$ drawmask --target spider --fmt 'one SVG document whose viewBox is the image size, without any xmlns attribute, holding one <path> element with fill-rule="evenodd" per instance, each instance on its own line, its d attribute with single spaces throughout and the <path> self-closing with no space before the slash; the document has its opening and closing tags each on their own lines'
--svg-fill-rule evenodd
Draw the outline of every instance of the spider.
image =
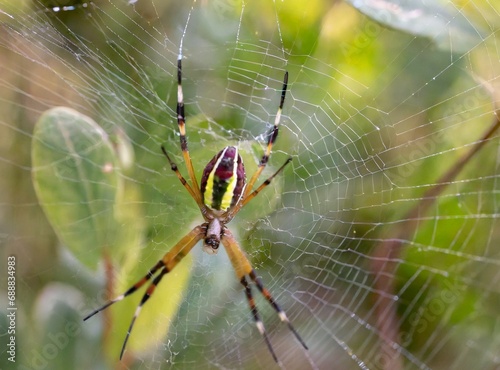
<svg viewBox="0 0 500 370">
<path fill-rule="evenodd" d="M 203 250 L 209 254 L 216 254 L 221 242 L 225 248 L 238 278 L 244 289 L 254 321 L 274 360 L 278 361 L 254 301 L 249 281 L 253 282 L 264 297 L 274 309 L 282 322 L 286 323 L 290 330 L 305 349 L 309 349 L 283 311 L 261 281 L 231 232 L 226 226 L 241 209 L 271 183 L 272 179 L 281 172 L 291 160 L 290 158 L 273 174 L 254 190 L 254 185 L 268 162 L 272 147 L 278 135 L 278 128 L 287 88 L 289 73 L 285 72 L 280 102 L 272 131 L 269 136 L 266 149 L 253 176 L 247 184 L 243 161 L 236 146 L 227 146 L 212 158 L 203 171 L 201 183 L 199 188 L 189 152 L 186 134 L 182 82 L 182 58 L 179 56 L 177 63 L 177 119 L 180 136 L 180 145 L 191 184 L 183 177 L 178 168 L 162 145 L 161 149 L 179 180 L 198 205 L 205 222 L 197 226 L 186 235 L 149 270 L 146 275 L 121 295 L 108 302 L 85 317 L 84 321 L 138 290 L 149 280 L 153 279 L 142 298 L 133 316 L 120 353 L 120 361 L 123 356 L 127 342 L 135 322 L 142 308 L 164 276 L 174 268 L 192 249 L 203 238 Z"/>
</svg>

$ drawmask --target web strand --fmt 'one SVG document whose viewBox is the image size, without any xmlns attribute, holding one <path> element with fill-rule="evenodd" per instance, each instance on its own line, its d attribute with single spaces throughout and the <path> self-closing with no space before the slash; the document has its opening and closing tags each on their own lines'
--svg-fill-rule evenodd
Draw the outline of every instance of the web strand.
<svg viewBox="0 0 500 370">
<path fill-rule="evenodd" d="M 291 333 L 263 296 L 254 294 L 260 320 L 249 315 L 244 285 L 235 278 L 227 255 L 205 256 L 196 245 L 192 256 L 163 278 L 154 296 L 143 309 L 127 342 L 126 366 L 153 369 L 168 366 L 183 368 L 267 368 L 279 357 L 283 367 L 367 369 L 393 367 L 432 369 L 446 362 L 448 369 L 498 368 L 499 318 L 495 304 L 499 297 L 499 157 L 497 127 L 486 133 L 498 109 L 498 8 L 491 2 L 469 1 L 466 5 L 414 4 L 378 2 L 314 2 L 299 5 L 289 0 L 261 2 L 219 0 L 182 2 L 106 1 L 36 3 L 34 7 L 7 1 L 2 4 L 0 117 L 1 159 L 0 211 L 5 254 L 16 256 L 18 318 L 32 315 L 40 330 L 35 339 L 17 320 L 18 361 L 26 366 L 35 360 L 29 356 L 58 336 L 54 332 L 67 324 L 65 313 L 84 302 L 87 309 L 78 318 L 103 305 L 103 296 L 121 299 L 124 275 L 136 281 L 199 221 L 204 207 L 197 190 L 204 165 L 224 146 L 237 145 L 249 174 L 255 173 L 279 124 L 279 137 L 255 187 L 247 190 L 245 206 L 228 224 L 253 266 L 294 325 Z M 95 335 L 70 337 L 88 357 L 90 367 L 103 368 L 111 347 L 118 352 L 129 327 L 118 314 L 133 316 L 137 302 L 122 301 L 84 323 Z M 87 117 L 71 128 L 40 132 L 37 121 L 45 111 L 62 105 Z M 107 282 L 100 269 L 104 255 L 115 268 L 115 277 Z M 180 165 L 184 157 L 179 146 L 188 137 L 192 169 Z M 77 355 L 45 357 L 48 368 Z M 286 100 L 278 114 L 285 70 L 288 74 Z M 95 127 L 73 140 L 73 134 L 91 119 Z M 266 337 L 261 336 L 253 321 L 266 323 Z M 58 191 L 43 199 L 44 182 Z M 183 61 L 183 86 L 179 89 L 179 61 Z M 178 119 L 177 102 L 182 102 L 183 120 Z M 19 349 L 28 337 L 22 357 Z M 36 286 L 25 274 L 40 281 Z M 63 125 L 60 117 L 50 123 Z"/>
</svg>

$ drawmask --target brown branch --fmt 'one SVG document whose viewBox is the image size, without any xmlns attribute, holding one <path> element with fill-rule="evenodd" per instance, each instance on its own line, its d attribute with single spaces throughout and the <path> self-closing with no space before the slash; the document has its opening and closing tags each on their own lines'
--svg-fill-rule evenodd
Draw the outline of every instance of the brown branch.
<svg viewBox="0 0 500 370">
<path fill-rule="evenodd" d="M 390 234 L 395 236 L 387 238 L 376 245 L 374 249 L 373 260 L 371 268 L 375 276 L 374 285 L 377 296 L 375 302 L 376 318 L 381 344 L 382 366 L 387 370 L 397 370 L 403 368 L 402 359 L 398 350 L 399 326 L 396 309 L 396 302 L 393 298 L 395 294 L 395 287 L 394 276 L 397 265 L 396 259 L 400 256 L 403 245 L 416 230 L 419 224 L 419 216 L 427 212 L 446 188 L 458 175 L 463 168 L 471 159 L 489 140 L 500 127 L 500 110 L 495 106 L 493 123 L 479 141 L 464 155 L 437 181 L 436 185 L 426 191 L 417 205 L 407 213 L 402 222 Z"/>
</svg>

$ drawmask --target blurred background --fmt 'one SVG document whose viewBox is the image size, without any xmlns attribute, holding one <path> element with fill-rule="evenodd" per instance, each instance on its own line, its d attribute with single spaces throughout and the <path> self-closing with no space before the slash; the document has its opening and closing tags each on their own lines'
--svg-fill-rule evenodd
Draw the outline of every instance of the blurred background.
<svg viewBox="0 0 500 370">
<path fill-rule="evenodd" d="M 265 0 L 161 1 L 157 0 L 35 1 L 0 0 L 0 241 L 1 369 L 238 369 L 282 368 L 291 369 L 498 369 L 500 338 L 499 167 L 498 104 L 500 6 L 490 1 L 389 1 Z M 196 205 L 169 167 L 159 147 L 163 144 L 187 177 L 180 149 L 175 110 L 177 98 L 176 66 L 181 46 L 189 147 L 198 180 L 206 163 L 226 145 L 238 145 L 249 177 L 256 169 L 276 115 L 285 71 L 289 71 L 289 83 L 278 139 L 261 182 L 291 156 L 293 162 L 229 224 L 260 277 L 287 314 L 310 349 L 305 351 L 255 288 L 253 294 L 281 365 L 275 363 L 253 322 L 246 298 L 223 249 L 216 257 L 202 254 L 200 244 L 162 281 L 137 320 L 122 361 L 118 357 L 128 327 L 143 290 L 84 322 L 85 316 L 135 283 L 202 218 Z M 8 289 L 15 277 L 15 297 Z"/>
</svg>

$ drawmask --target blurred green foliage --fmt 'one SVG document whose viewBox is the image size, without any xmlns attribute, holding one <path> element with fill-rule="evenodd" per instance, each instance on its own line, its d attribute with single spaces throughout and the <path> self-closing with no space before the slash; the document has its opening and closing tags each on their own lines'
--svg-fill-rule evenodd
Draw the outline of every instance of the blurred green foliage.
<svg viewBox="0 0 500 370">
<path fill-rule="evenodd" d="M 371 368 L 383 368 L 378 352 L 370 263 L 374 244 L 391 236 L 391 228 L 422 200 L 423 193 L 479 139 L 491 123 L 499 67 L 496 34 L 498 9 L 486 1 L 456 2 L 457 14 L 447 6 L 424 7 L 423 2 L 391 2 L 391 17 L 376 18 L 372 7 L 389 2 L 355 2 L 364 15 L 345 3 L 322 0 L 277 2 L 264 0 L 248 2 L 221 0 L 195 3 L 184 41 L 184 85 L 190 150 L 198 174 L 217 149 L 239 141 L 248 173 L 252 173 L 261 154 L 263 138 L 275 116 L 284 69 L 290 72 L 290 89 L 285 106 L 282 128 L 270 164 L 271 170 L 293 154 L 291 168 L 231 223 L 263 278 L 290 315 L 311 349 L 309 354 L 319 368 L 359 368 L 351 353 Z M 159 149 L 163 143 L 181 165 L 175 119 L 176 87 L 175 64 L 191 1 L 138 1 L 131 5 L 103 0 L 67 12 L 51 13 L 46 7 L 65 4 L 1 1 L 0 65 L 1 157 L 0 207 L 2 245 L 1 260 L 17 255 L 17 369 L 100 369 L 116 367 L 120 346 L 141 294 L 134 295 L 110 311 L 83 324 L 81 318 L 137 280 L 200 219 L 196 205 L 169 170 Z M 498 323 L 497 253 L 498 229 L 497 139 L 475 157 L 426 215 L 419 215 L 419 226 L 399 254 L 395 282 L 405 367 L 457 368 L 492 367 L 500 339 L 493 329 Z M 162 290 L 146 306 L 134 329 L 123 367 L 150 368 L 265 367 L 273 362 L 255 330 L 242 293 L 223 255 L 211 260 L 194 251 L 196 264 L 189 257 L 160 286 Z M 285 363 L 303 369 L 311 364 L 282 331 L 271 336 Z M 58 115 L 69 114 L 67 109 L 42 113 L 56 106 L 69 107 L 77 140 L 66 140 Z M 262 310 L 270 331 L 278 328 L 267 310 Z M 2 352 L 0 368 L 13 368 Z M 81 212 L 71 223 L 70 208 Z"/>
</svg>

